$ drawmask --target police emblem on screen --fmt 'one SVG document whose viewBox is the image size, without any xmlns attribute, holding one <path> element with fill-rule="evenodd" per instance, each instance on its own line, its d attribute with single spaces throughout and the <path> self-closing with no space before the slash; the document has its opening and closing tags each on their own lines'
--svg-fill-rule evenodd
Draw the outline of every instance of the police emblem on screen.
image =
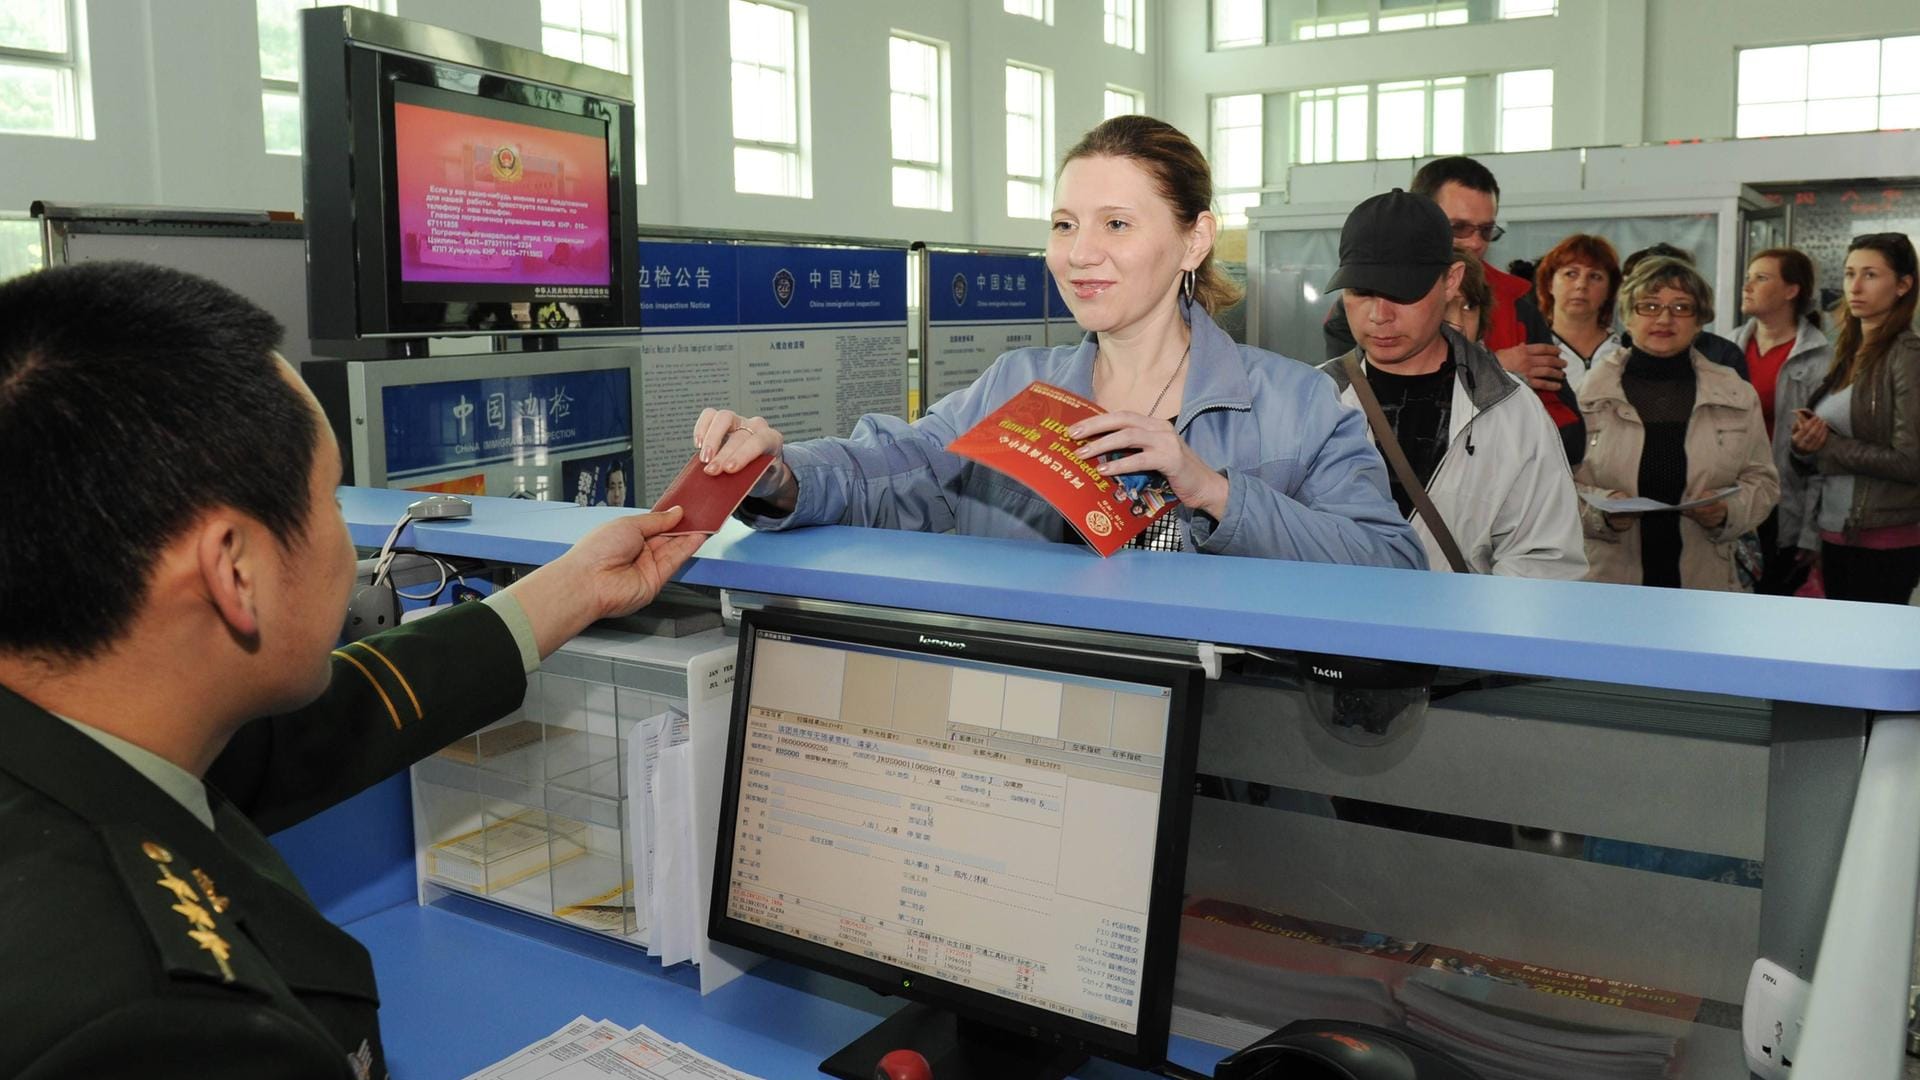
<svg viewBox="0 0 1920 1080">
<path fill-rule="evenodd" d="M 965 305 L 968 289 L 968 285 L 965 273 L 956 273 L 952 281 L 951 290 L 956 305 Z"/>
<path fill-rule="evenodd" d="M 522 178 L 523 166 L 522 159 L 517 147 L 509 144 L 500 146 L 494 150 L 490 158 L 492 174 L 495 180 L 505 182 L 515 182 Z"/>
<path fill-rule="evenodd" d="M 784 268 L 779 270 L 773 275 L 772 282 L 774 297 L 783 310 L 788 306 L 793 298 L 796 287 L 796 279 L 791 272 Z"/>
</svg>

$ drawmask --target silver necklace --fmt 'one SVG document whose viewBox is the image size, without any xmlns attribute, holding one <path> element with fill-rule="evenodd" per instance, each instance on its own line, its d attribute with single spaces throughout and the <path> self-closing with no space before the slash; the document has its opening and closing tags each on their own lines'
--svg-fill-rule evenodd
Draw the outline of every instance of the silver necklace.
<svg viewBox="0 0 1920 1080">
<path fill-rule="evenodd" d="M 1190 339 L 1178 364 L 1146 412 L 1147 417 L 1152 417 L 1170 389 L 1173 382 L 1184 368 L 1191 352 L 1191 342 Z"/>
</svg>

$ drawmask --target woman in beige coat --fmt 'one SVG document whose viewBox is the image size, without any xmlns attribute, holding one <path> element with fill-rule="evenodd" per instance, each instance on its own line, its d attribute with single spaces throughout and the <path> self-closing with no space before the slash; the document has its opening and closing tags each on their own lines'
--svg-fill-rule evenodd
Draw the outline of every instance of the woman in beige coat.
<svg viewBox="0 0 1920 1080">
<path fill-rule="evenodd" d="M 1713 318 L 1711 289 L 1692 266 L 1674 259 L 1644 260 L 1622 286 L 1619 305 L 1634 347 L 1600 359 L 1581 385 L 1578 396 L 1588 436 L 1586 455 L 1573 477 L 1581 496 L 1589 581 L 1733 591 L 1743 588 L 1734 560 L 1738 538 L 1764 521 L 1778 500 L 1779 480 L 1756 391 L 1732 370 L 1709 361 L 1692 346 L 1702 327 Z M 1646 497 L 1671 506 L 1728 490 L 1724 496 L 1687 510 L 1608 514 L 1590 504 L 1592 499 Z"/>
</svg>

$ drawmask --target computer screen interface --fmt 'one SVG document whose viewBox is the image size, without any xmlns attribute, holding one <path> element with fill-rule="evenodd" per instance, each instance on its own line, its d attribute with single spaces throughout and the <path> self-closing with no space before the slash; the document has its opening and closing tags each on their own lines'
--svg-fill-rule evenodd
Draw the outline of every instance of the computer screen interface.
<svg viewBox="0 0 1920 1080">
<path fill-rule="evenodd" d="M 1185 703 L 1178 678 L 1150 681 L 979 658 L 978 645 L 917 633 L 914 648 L 749 626 L 751 660 L 736 690 L 735 813 L 723 818 L 724 914 L 753 927 L 1105 1030 L 1119 1046 L 1151 1026 L 1163 1041 L 1165 997 L 1149 986 L 1148 946 L 1172 721 Z"/>
</svg>

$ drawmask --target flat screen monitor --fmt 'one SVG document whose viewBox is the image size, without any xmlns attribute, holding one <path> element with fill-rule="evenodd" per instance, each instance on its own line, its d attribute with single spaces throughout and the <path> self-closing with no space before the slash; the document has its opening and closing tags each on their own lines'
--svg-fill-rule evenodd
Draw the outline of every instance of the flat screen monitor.
<svg viewBox="0 0 1920 1080">
<path fill-rule="evenodd" d="M 305 204 L 309 230 L 310 323 L 315 339 L 338 340 L 473 335 L 629 332 L 639 327 L 636 256 L 631 241 L 637 196 L 627 172 L 634 148 L 632 92 L 619 75 L 349 7 L 304 12 L 302 104 Z"/>
<path fill-rule="evenodd" d="M 1064 1076 L 1090 1053 L 1149 1068 L 1165 1061 L 1201 676 L 1188 665 L 1058 647 L 1035 635 L 769 610 L 748 613 L 743 622 L 709 924 L 711 937 L 855 980 L 913 1002 L 821 1066 L 824 1072 L 867 1080 L 888 1050 L 919 1049 L 940 1078 Z"/>
</svg>

